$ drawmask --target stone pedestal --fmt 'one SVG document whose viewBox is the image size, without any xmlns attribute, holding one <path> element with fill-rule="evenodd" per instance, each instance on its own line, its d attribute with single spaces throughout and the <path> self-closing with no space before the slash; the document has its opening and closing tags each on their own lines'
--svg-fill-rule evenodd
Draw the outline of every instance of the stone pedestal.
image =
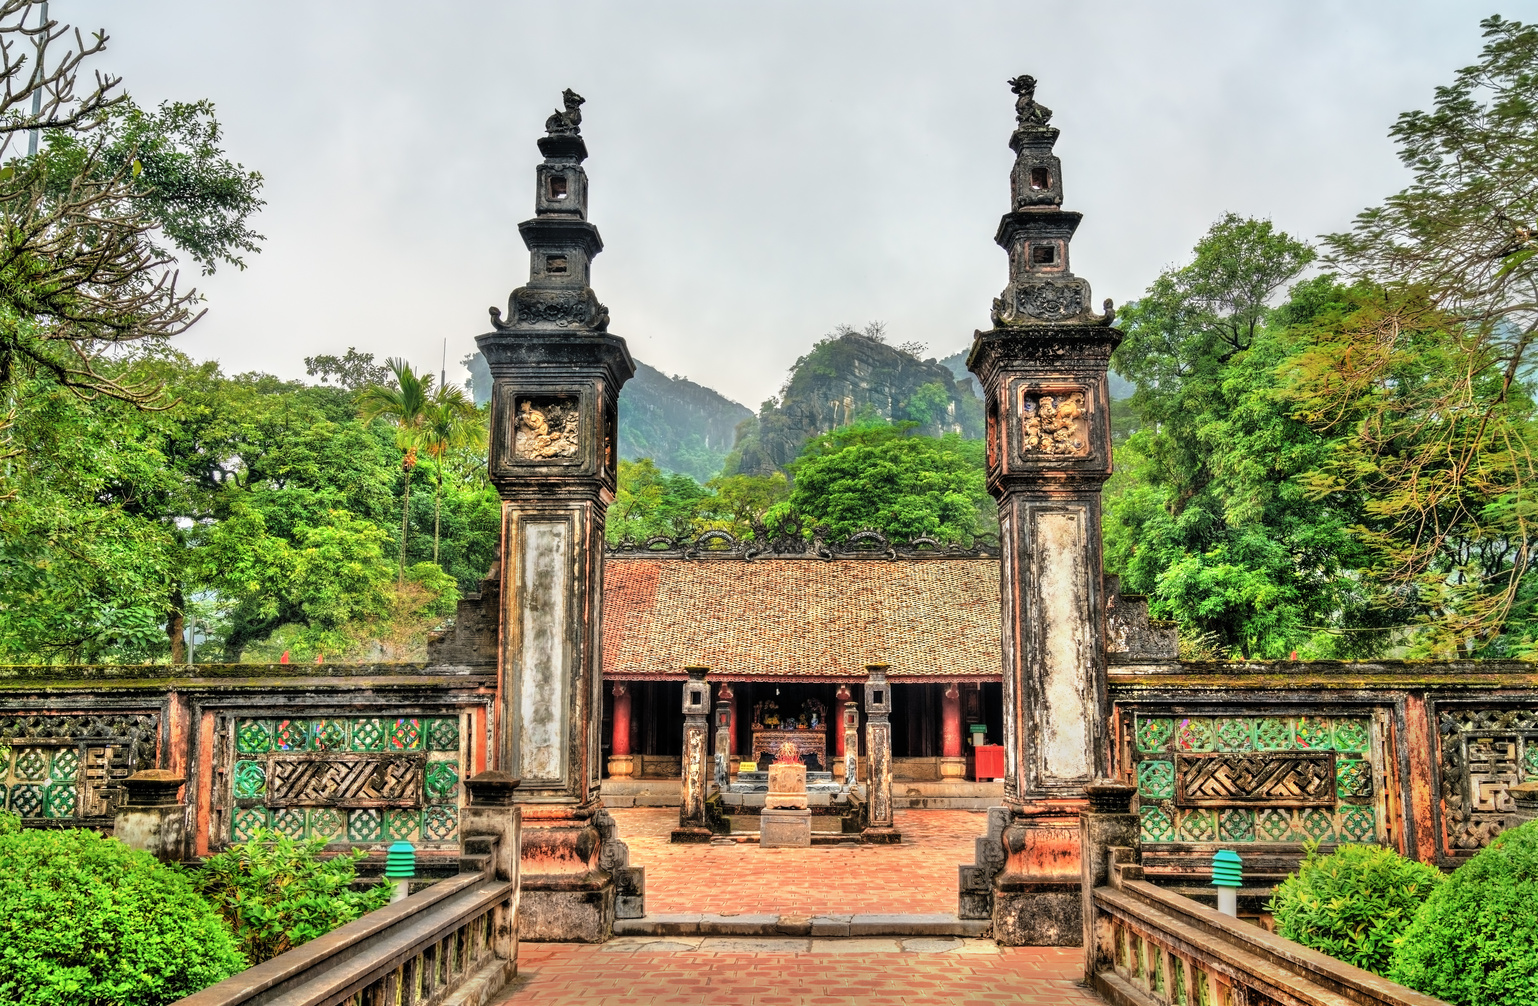
<svg viewBox="0 0 1538 1006">
<path fill-rule="evenodd" d="M 780 847 L 811 847 L 811 810 L 804 808 L 766 808 L 760 814 L 760 845 L 767 848 Z"/>
<path fill-rule="evenodd" d="M 806 768 L 804 764 L 788 763 L 772 763 L 768 769 L 768 791 L 764 807 L 771 809 L 807 809 L 808 805 L 806 786 Z"/>
<path fill-rule="evenodd" d="M 964 782 L 966 775 L 966 757 L 941 757 L 939 765 L 940 776 L 942 781 L 953 782 Z"/>
<path fill-rule="evenodd" d="M 183 777 L 167 770 L 153 769 L 134 773 L 124 781 L 127 799 L 115 816 L 113 836 L 131 848 L 149 852 L 162 862 L 178 862 L 186 856 L 186 807 L 177 797 L 185 781 Z"/>
</svg>

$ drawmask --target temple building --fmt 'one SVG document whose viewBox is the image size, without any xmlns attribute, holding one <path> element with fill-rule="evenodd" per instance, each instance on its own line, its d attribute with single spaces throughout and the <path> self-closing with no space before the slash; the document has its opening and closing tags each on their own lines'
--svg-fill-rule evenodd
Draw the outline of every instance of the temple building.
<svg viewBox="0 0 1538 1006">
<path fill-rule="evenodd" d="M 605 694 L 601 735 L 608 779 L 678 779 L 684 723 L 680 700 L 687 665 L 708 666 L 714 708 L 730 710 L 731 764 L 765 760 L 789 740 L 809 766 L 842 776 L 843 732 L 828 727 L 866 679 L 866 664 L 889 664 L 894 777 L 907 782 L 978 779 L 976 745 L 998 747 L 1002 736 L 999 565 L 996 549 L 895 545 L 870 532 L 843 544 L 739 542 L 717 531 L 696 542 L 624 546 L 607 551 L 603 595 Z M 986 749 L 981 770 L 991 772 Z"/>
</svg>

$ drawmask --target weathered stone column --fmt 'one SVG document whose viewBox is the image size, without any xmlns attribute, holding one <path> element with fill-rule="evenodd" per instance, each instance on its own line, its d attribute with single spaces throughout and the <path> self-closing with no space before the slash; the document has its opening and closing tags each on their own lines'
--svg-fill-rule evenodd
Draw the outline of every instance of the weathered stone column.
<svg viewBox="0 0 1538 1006">
<path fill-rule="evenodd" d="M 683 710 L 685 718 L 683 742 L 680 818 L 679 827 L 672 832 L 671 841 L 677 843 L 708 842 L 711 837 L 705 810 L 707 771 L 708 722 L 710 710 L 709 687 L 705 680 L 709 667 L 688 665 L 685 669 L 688 677 L 683 689 Z"/>
<path fill-rule="evenodd" d="M 942 725 L 940 774 L 943 781 L 964 782 L 966 761 L 962 745 L 960 694 L 958 686 L 952 681 L 942 695 Z"/>
<path fill-rule="evenodd" d="M 1136 857 L 1140 838 L 1140 819 L 1131 806 L 1136 787 L 1111 780 L 1100 780 L 1086 786 L 1089 805 L 1080 815 L 1082 934 L 1085 957 L 1086 982 L 1098 971 L 1112 966 L 1113 950 L 1111 927 L 1093 910 L 1092 891 L 1109 883 L 1109 850 L 1117 847 L 1130 849 Z"/>
<path fill-rule="evenodd" d="M 1070 272 L 1069 243 L 1082 215 L 1064 210 L 1060 160 L 1051 153 L 1059 131 L 1047 125 L 1051 112 L 1034 101 L 1035 80 L 1025 75 L 1013 81 L 1018 123 L 1009 143 L 1017 156 L 1011 180 L 1012 204 L 995 237 L 1009 255 L 1010 283 L 993 305 L 994 329 L 976 334 L 967 364 L 985 389 L 988 486 L 1000 505 L 1005 797 L 1010 819 L 1001 836 L 1004 865 L 993 881 L 994 937 L 1009 945 L 1073 945 L 1081 940 L 1079 824 L 1088 782 L 1106 774 L 1108 709 L 1104 648 L 1100 493 L 1112 465 L 1106 372 L 1110 355 L 1121 339 L 1108 301 L 1104 314 L 1091 310 L 1089 284 Z"/>
<path fill-rule="evenodd" d="M 841 746 L 844 783 L 846 788 L 856 785 L 858 781 L 858 731 L 859 713 L 857 703 L 850 699 L 842 703 L 842 717 Z"/>
<path fill-rule="evenodd" d="M 546 160 L 536 168 L 536 216 L 518 226 L 530 254 L 530 281 L 510 295 L 507 318 L 492 308 L 493 331 L 477 339 L 492 373 L 490 475 L 502 498 L 501 613 L 498 713 L 494 767 L 522 778 L 517 797 L 524 819 L 520 937 L 533 940 L 603 941 L 612 933 L 615 893 L 611 872 L 600 864 L 625 859 L 611 844 L 613 829 L 600 799 L 602 529 L 615 486 L 618 392 L 635 369 L 623 340 L 607 332 L 608 314 L 589 285 L 591 259 L 603 249 L 597 229 L 587 221 L 586 145 L 579 133 L 581 97 L 565 92 L 566 110 L 551 116 L 538 146 Z"/>
<path fill-rule="evenodd" d="M 869 776 L 869 823 L 862 833 L 862 840 L 872 843 L 897 843 L 902 838 L 893 825 L 891 745 L 891 731 L 889 717 L 891 710 L 890 686 L 885 677 L 887 664 L 867 664 L 868 679 L 864 687 L 867 718 L 867 756 Z"/>
<path fill-rule="evenodd" d="M 186 808 L 177 795 L 186 781 L 182 776 L 168 770 L 153 769 L 135 772 L 123 781 L 128 797 L 115 815 L 113 835 L 129 847 L 149 852 L 163 862 L 180 862 L 186 855 Z"/>
<path fill-rule="evenodd" d="M 608 774 L 614 778 L 628 778 L 634 776 L 634 760 L 631 750 L 631 716 L 632 698 L 627 682 L 619 681 L 612 685 L 613 702 L 611 744 L 611 754 L 608 760 Z"/>
<path fill-rule="evenodd" d="M 462 812 L 460 827 L 462 872 L 481 857 L 490 856 L 493 875 L 500 880 L 519 881 L 522 838 L 521 812 L 515 803 L 515 793 L 520 781 L 504 772 L 492 770 L 483 772 L 464 781 L 469 800 Z M 517 957 L 519 907 L 521 895 L 515 892 L 510 910 L 504 909 L 497 912 L 493 920 L 491 938 L 499 958 L 514 963 Z"/>
<path fill-rule="evenodd" d="M 719 790 L 725 790 L 730 782 L 730 765 L 732 741 L 732 711 L 729 705 L 722 703 L 718 694 L 718 704 L 715 711 L 716 725 L 714 748 L 714 782 Z M 729 697 L 731 693 L 729 689 L 723 689 Z"/>
</svg>

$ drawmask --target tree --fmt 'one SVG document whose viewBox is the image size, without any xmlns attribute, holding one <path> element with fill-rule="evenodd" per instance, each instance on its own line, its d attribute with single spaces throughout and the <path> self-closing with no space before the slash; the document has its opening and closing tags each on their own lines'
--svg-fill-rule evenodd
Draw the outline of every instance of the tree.
<svg viewBox="0 0 1538 1006">
<path fill-rule="evenodd" d="M 622 459 L 619 463 L 615 501 L 610 506 L 606 523 L 606 538 L 611 545 L 627 541 L 642 543 L 654 537 L 689 538 L 703 529 L 696 524 L 702 507 L 710 497 L 710 491 L 685 474 L 664 474 L 650 459 L 627 461 Z"/>
<path fill-rule="evenodd" d="M 319 378 L 321 384 L 327 384 L 333 381 L 340 387 L 351 392 L 360 391 L 372 385 L 383 385 L 391 378 L 391 371 L 387 366 L 374 363 L 374 353 L 358 353 L 355 347 L 348 347 L 344 355 L 340 357 L 325 354 L 304 358 L 307 376 Z"/>
<path fill-rule="evenodd" d="M 445 386 L 436 389 L 428 406 L 421 436 L 422 446 L 435 464 L 434 524 L 432 562 L 438 563 L 441 507 L 444 483 L 443 470 L 453 450 L 464 448 L 483 449 L 488 441 L 487 416 L 482 414 L 459 388 Z"/>
<path fill-rule="evenodd" d="M 197 321 L 197 292 L 179 287 L 174 248 L 184 252 L 210 274 L 220 261 L 242 267 L 241 252 L 255 252 L 260 238 L 246 223 L 260 205 L 261 176 L 227 160 L 220 148 L 220 130 L 209 102 L 166 103 L 156 112 L 141 111 L 120 89 L 121 79 L 96 71 L 94 88 L 76 91 L 85 65 L 106 50 L 107 35 L 98 31 L 90 40 L 54 20 L 39 28 L 31 1 L 0 1 L 0 160 L 0 301 L 0 393 L 14 394 L 16 382 L 34 375 L 86 395 L 105 395 L 147 406 L 160 399 L 157 385 L 134 383 L 101 364 L 103 349 L 116 344 L 175 336 Z M 36 129 L 44 142 L 36 154 L 16 155 L 11 144 Z"/>
<path fill-rule="evenodd" d="M 1106 488 L 1105 541 L 1107 568 L 1122 575 L 1124 589 L 1149 595 L 1153 614 L 1178 621 L 1191 654 L 1284 657 L 1297 648 L 1328 656 L 1359 652 L 1379 643 L 1382 632 L 1340 633 L 1342 627 L 1378 629 L 1356 574 L 1366 560 L 1351 530 L 1357 516 L 1346 498 L 1321 506 L 1310 494 L 1305 477 L 1329 458 L 1330 441 L 1293 416 L 1283 374 L 1296 348 L 1289 329 L 1328 309 L 1341 294 L 1329 276 L 1297 284 L 1279 308 L 1270 302 L 1312 260 L 1312 249 L 1265 222 L 1228 215 L 1217 222 L 1196 246 L 1191 263 L 1158 276 L 1145 297 L 1122 311 L 1126 337 L 1111 364 L 1137 388 L 1130 402 L 1142 426 L 1116 448 L 1116 471 Z"/>
<path fill-rule="evenodd" d="M 873 529 L 902 540 L 924 536 L 970 545 L 975 538 L 997 533 L 995 504 L 987 493 L 983 443 L 951 434 L 936 438 L 912 435 L 912 423 L 890 424 L 875 422 L 844 427 L 811 439 L 791 466 L 793 485 L 787 502 L 768 511 L 770 520 L 795 512 L 809 526 L 823 526 L 833 538 L 844 538 L 860 530 Z"/>
<path fill-rule="evenodd" d="M 376 384 L 364 389 L 359 398 L 359 416 L 366 424 L 380 418 L 387 418 L 396 427 L 396 444 L 404 453 L 402 464 L 405 484 L 402 509 L 398 579 L 400 584 L 405 583 L 405 563 L 410 505 L 410 485 L 417 462 L 417 451 L 424 443 L 432 405 L 433 376 L 429 373 L 417 374 L 403 358 L 389 358 L 385 364 L 394 378 L 394 385 Z"/>
<path fill-rule="evenodd" d="M 1413 179 L 1407 188 L 1358 216 L 1351 231 L 1326 238 L 1332 264 L 1360 282 L 1359 294 L 1331 331 L 1319 331 L 1299 379 L 1308 420 L 1342 439 L 1340 456 L 1313 483 L 1322 500 L 1346 493 L 1368 496 L 1371 521 L 1364 523 L 1386 604 L 1421 613 L 1427 653 L 1517 654 L 1538 649 L 1538 583 L 1534 583 L 1535 508 L 1535 419 L 1532 382 L 1538 359 L 1538 190 L 1538 28 L 1492 16 L 1481 22 L 1486 42 L 1480 62 L 1457 73 L 1452 84 L 1436 89 L 1433 110 L 1404 112 L 1390 132 Z"/>
</svg>

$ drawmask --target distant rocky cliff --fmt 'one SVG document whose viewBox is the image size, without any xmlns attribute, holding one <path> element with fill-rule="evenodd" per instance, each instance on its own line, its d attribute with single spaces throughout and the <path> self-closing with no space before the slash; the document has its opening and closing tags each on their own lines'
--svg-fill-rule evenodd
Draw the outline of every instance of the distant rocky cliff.
<svg viewBox="0 0 1538 1006">
<path fill-rule="evenodd" d="M 703 481 L 718 475 L 727 454 L 733 445 L 737 426 L 753 416 L 750 409 L 686 378 L 671 377 L 637 360 L 635 376 L 621 388 L 619 442 L 620 456 L 625 459 L 651 458 L 664 471 L 684 473 Z M 490 399 L 492 378 L 480 354 L 475 352 L 462 361 L 471 374 L 471 385 L 477 405 Z"/>
<path fill-rule="evenodd" d="M 780 396 L 765 402 L 757 417 L 741 425 L 728 469 L 745 474 L 767 474 L 784 469 L 809 438 L 865 418 L 918 423 L 917 431 L 929 436 L 955 432 L 971 439 L 983 436 L 983 406 L 970 381 L 959 382 L 950 368 L 933 359 L 922 360 L 875 337 L 847 329 L 818 343 L 811 353 L 797 361 Z"/>
</svg>

